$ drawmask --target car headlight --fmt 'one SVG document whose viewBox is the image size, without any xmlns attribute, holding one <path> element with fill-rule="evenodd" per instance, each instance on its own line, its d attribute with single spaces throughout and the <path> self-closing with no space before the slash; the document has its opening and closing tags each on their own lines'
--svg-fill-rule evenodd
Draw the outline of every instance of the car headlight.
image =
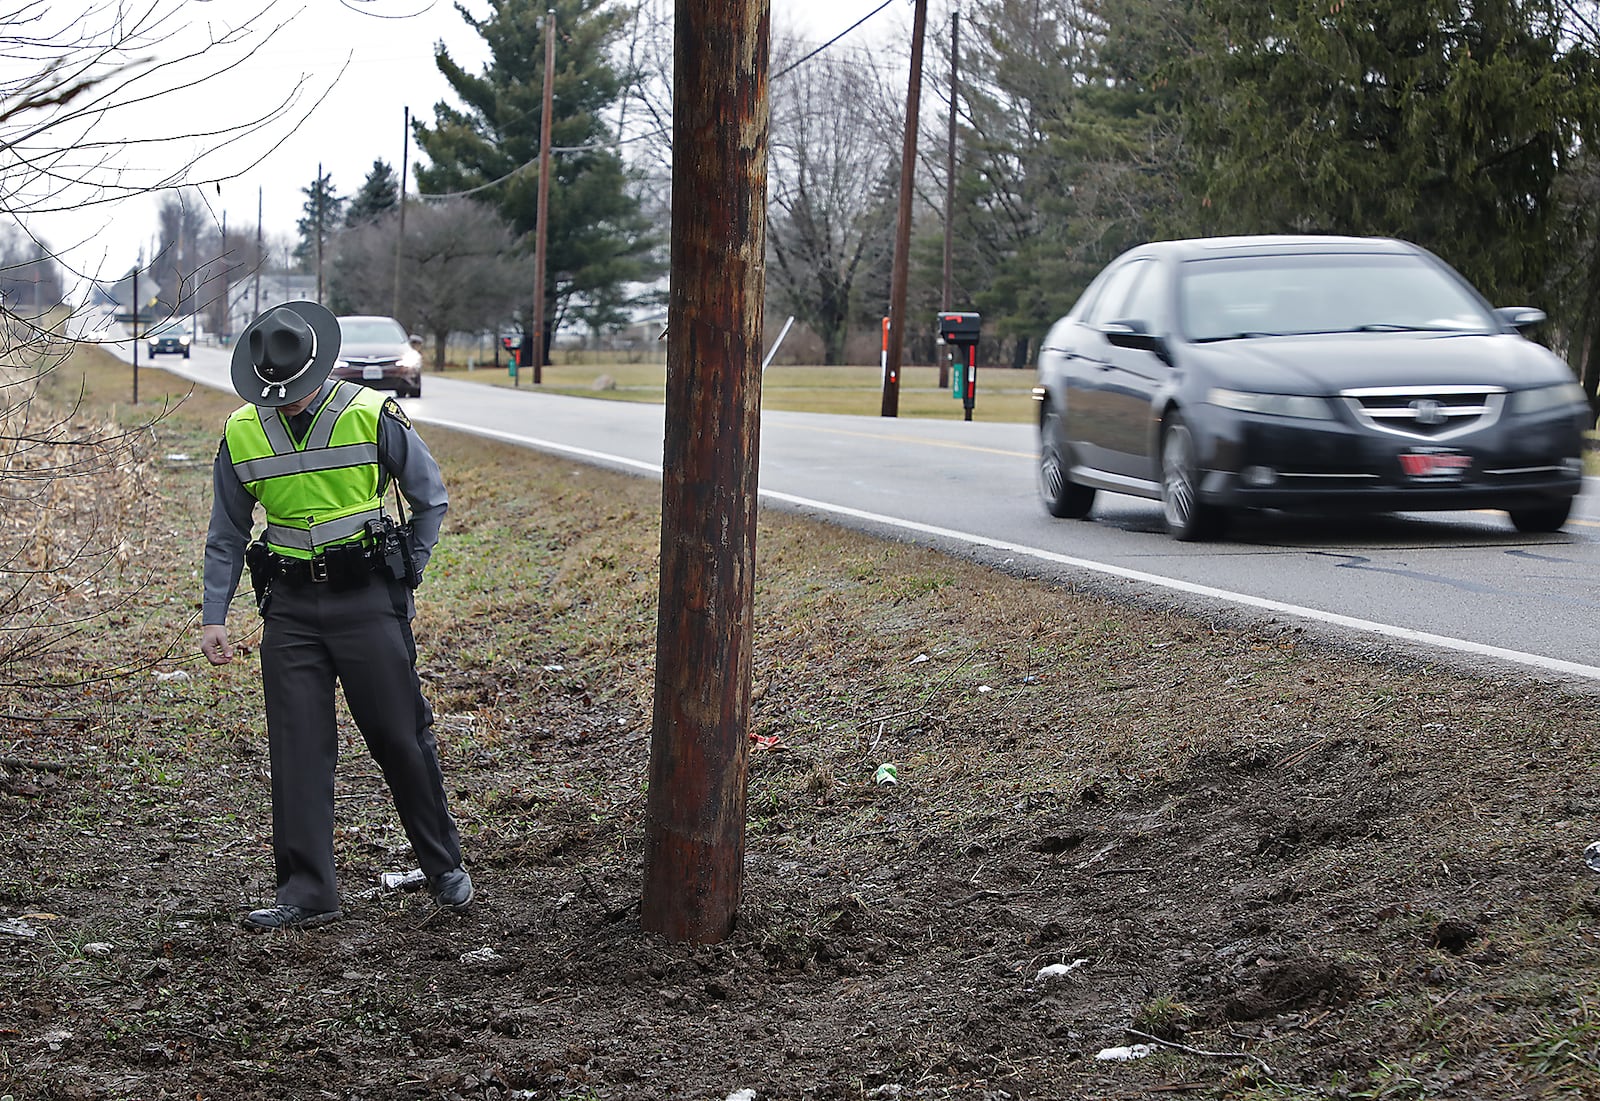
<svg viewBox="0 0 1600 1101">
<path fill-rule="evenodd" d="M 1588 405 L 1588 399 L 1582 387 L 1577 382 L 1567 382 L 1559 384 L 1514 392 L 1509 396 L 1512 415 L 1527 415 L 1567 406 Z"/>
<path fill-rule="evenodd" d="M 344 369 L 350 366 L 349 362 L 342 358 L 334 360 L 333 369 Z"/>
<path fill-rule="evenodd" d="M 398 365 L 400 368 L 408 370 L 420 367 L 422 360 L 421 355 L 416 349 L 410 349 L 399 358 Z"/>
<path fill-rule="evenodd" d="M 1314 396 L 1259 393 L 1212 387 L 1206 397 L 1207 403 L 1242 412 L 1307 419 L 1333 419 L 1331 407 L 1323 398 Z"/>
<path fill-rule="evenodd" d="M 180 337 L 180 344 L 184 346 L 189 346 L 191 342 L 191 338 L 187 336 L 182 336 L 184 337 Z"/>
</svg>

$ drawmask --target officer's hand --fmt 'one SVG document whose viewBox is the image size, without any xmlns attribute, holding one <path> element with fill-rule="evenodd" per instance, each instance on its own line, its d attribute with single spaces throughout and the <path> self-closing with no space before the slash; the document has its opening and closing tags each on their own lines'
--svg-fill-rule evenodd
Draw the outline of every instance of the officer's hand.
<svg viewBox="0 0 1600 1101">
<path fill-rule="evenodd" d="M 227 629 L 223 624 L 203 625 L 201 649 L 203 654 L 212 665 L 220 665 L 230 663 L 234 656 L 234 647 L 229 641 Z"/>
</svg>

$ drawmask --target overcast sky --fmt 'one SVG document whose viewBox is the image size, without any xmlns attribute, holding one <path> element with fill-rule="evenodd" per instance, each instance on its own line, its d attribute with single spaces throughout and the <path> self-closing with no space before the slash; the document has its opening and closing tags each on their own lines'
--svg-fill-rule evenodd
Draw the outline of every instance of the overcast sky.
<svg viewBox="0 0 1600 1101">
<path fill-rule="evenodd" d="M 436 102 L 455 102 L 434 61 L 435 44 L 441 41 L 464 68 L 476 72 L 488 58 L 482 41 L 464 21 L 451 0 L 277 0 L 254 38 L 250 56 L 220 46 L 171 69 L 187 78 L 222 68 L 215 78 L 165 97 L 161 107 L 119 117 L 115 138 L 127 144 L 100 157 L 127 182 L 149 184 L 201 156 L 199 178 L 231 177 L 202 189 L 218 224 L 225 217 L 229 228 L 255 225 L 259 192 L 263 224 L 268 234 L 292 235 L 319 162 L 341 196 L 352 196 L 380 157 L 399 172 L 404 148 L 404 111 L 431 121 Z M 157 197 L 146 196 L 24 218 L 27 227 L 59 252 L 76 275 L 111 278 L 127 273 L 142 248 L 148 258 L 156 233 Z M 161 56 L 175 56 L 215 40 L 229 29 L 217 19 L 237 20 L 270 0 L 189 0 L 174 9 L 178 18 L 162 28 Z M 876 0 L 773 0 L 774 25 L 819 46 L 877 7 Z M 863 50 L 910 20 L 911 0 L 898 0 L 843 40 L 836 50 Z M 297 98 L 280 119 L 232 139 L 177 137 L 217 131 L 266 112 L 298 88 Z M 69 273 L 69 296 L 82 299 L 82 283 Z M 486 12 L 484 0 L 462 0 L 469 11 Z M 14 71 L 21 62 L 12 57 L 0 63 Z M 413 168 L 420 153 L 413 143 L 409 151 Z M 282 26 L 263 44 L 266 29 Z"/>
</svg>

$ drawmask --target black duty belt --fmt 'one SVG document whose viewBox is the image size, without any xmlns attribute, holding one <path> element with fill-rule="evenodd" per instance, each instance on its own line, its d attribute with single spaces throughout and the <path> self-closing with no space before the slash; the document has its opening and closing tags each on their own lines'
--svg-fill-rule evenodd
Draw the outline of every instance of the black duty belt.
<svg viewBox="0 0 1600 1101">
<path fill-rule="evenodd" d="M 326 584 L 335 589 L 348 589 L 365 586 L 382 563 L 382 559 L 373 555 L 370 549 L 359 544 L 350 544 L 330 548 L 325 552 L 307 560 L 272 553 L 268 555 L 267 562 L 270 578 L 294 585 Z"/>
</svg>

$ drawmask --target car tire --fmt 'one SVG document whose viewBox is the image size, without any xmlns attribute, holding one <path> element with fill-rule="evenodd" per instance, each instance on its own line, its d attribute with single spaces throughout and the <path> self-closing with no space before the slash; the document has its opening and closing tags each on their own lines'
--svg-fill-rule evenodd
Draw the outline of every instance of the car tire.
<svg viewBox="0 0 1600 1101">
<path fill-rule="evenodd" d="M 422 394 L 422 387 L 420 381 L 411 388 L 408 395 L 413 398 L 420 398 Z"/>
<path fill-rule="evenodd" d="M 1572 506 L 1572 499 L 1568 498 L 1556 503 L 1526 508 L 1508 510 L 1509 516 L 1513 525 L 1518 532 L 1530 534 L 1537 533 L 1550 533 L 1560 530 L 1569 518 Z"/>
<path fill-rule="evenodd" d="M 1052 409 L 1046 411 L 1041 420 L 1038 480 L 1041 497 L 1048 512 L 1056 518 L 1085 519 L 1091 510 L 1096 494 L 1096 489 L 1071 482 L 1067 476 L 1069 464 L 1063 453 L 1060 439 L 1061 427 L 1059 414 Z"/>
<path fill-rule="evenodd" d="M 182 354 L 183 354 L 183 358 L 188 359 L 191 357 L 191 349 L 185 349 Z"/>
<path fill-rule="evenodd" d="M 1174 413 L 1168 418 L 1161 437 L 1161 499 L 1166 526 L 1172 537 L 1183 542 L 1210 540 L 1221 536 L 1226 526 L 1226 512 L 1217 506 L 1206 504 L 1199 497 L 1200 474 L 1193 436 L 1180 415 Z"/>
</svg>

